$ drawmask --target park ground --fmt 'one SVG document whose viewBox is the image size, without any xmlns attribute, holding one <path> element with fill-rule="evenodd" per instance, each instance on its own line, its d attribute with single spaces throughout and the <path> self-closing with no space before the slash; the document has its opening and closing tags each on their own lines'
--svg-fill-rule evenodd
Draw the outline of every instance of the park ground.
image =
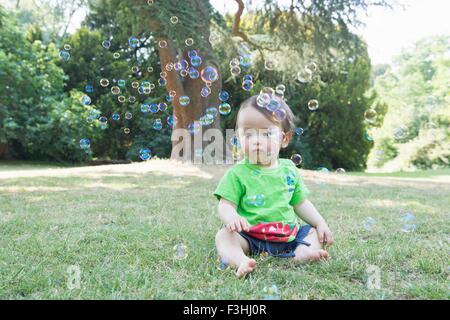
<svg viewBox="0 0 450 320">
<path fill-rule="evenodd" d="M 211 194 L 227 167 L 183 164 L 172 161 L 155 159 L 145 163 L 102 166 L 61 166 L 42 163 L 0 162 L 0 299 L 264 299 L 268 297 L 264 288 L 277 287 L 275 298 L 286 299 L 449 299 L 449 262 L 450 170 L 411 173 L 377 174 L 352 173 L 340 174 L 299 170 L 311 192 L 310 198 L 328 222 L 335 236 L 335 244 L 328 249 L 333 259 L 324 263 L 298 266 L 289 261 L 260 256 L 256 271 L 244 280 L 237 279 L 231 270 L 219 270 L 214 245 L 214 237 L 221 224 L 217 216 L 217 201 Z M 402 231 L 401 216 L 408 212 L 415 216 L 416 231 L 407 233 Z M 187 256 L 183 259 L 174 259 L 174 247 L 182 244 L 186 247 Z M 81 272 L 79 286 L 73 286 L 74 267 Z M 371 229 L 364 228 L 364 221 L 370 216 L 375 223 Z M 373 280 L 379 274 L 379 282 Z"/>
</svg>

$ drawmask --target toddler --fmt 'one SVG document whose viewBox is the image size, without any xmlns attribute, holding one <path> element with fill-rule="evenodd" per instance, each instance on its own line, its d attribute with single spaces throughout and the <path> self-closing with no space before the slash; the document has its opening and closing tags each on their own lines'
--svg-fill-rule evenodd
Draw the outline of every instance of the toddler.
<svg viewBox="0 0 450 320">
<path fill-rule="evenodd" d="M 260 102 L 257 96 L 253 96 L 242 103 L 237 116 L 236 125 L 238 141 L 244 155 L 243 159 L 227 170 L 213 194 L 219 199 L 218 212 L 224 226 L 217 234 L 215 240 L 218 254 L 222 262 L 236 268 L 236 276 L 243 277 L 255 269 L 256 261 L 250 257 L 263 253 L 282 258 L 289 258 L 299 263 L 328 259 L 329 255 L 324 246 L 333 244 L 333 236 L 326 222 L 307 198 L 309 191 L 304 184 L 297 168 L 291 160 L 278 158 L 280 149 L 287 147 L 295 131 L 295 117 L 288 105 L 280 98 L 273 96 L 270 103 L 275 103 L 276 114 L 268 108 L 259 106 Z M 297 216 L 307 223 L 301 226 L 297 221 Z"/>
</svg>

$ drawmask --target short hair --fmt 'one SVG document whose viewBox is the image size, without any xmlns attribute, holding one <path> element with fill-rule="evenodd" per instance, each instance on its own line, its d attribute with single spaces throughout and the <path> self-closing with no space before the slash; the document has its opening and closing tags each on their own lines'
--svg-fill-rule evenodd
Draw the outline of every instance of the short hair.
<svg viewBox="0 0 450 320">
<path fill-rule="evenodd" d="M 281 108 L 285 111 L 286 115 L 285 119 L 281 122 L 282 130 L 286 133 L 291 132 L 295 132 L 296 126 L 295 124 L 298 120 L 290 108 L 283 99 L 273 94 L 272 99 L 276 100 L 280 103 L 279 108 Z M 258 95 L 255 95 L 242 102 L 237 115 L 236 120 L 236 128 L 237 130 L 239 115 L 242 110 L 246 108 L 251 107 L 255 109 L 259 112 L 263 114 L 267 119 L 276 124 L 281 124 L 273 118 L 273 111 L 263 107 L 258 106 L 257 101 Z"/>
</svg>

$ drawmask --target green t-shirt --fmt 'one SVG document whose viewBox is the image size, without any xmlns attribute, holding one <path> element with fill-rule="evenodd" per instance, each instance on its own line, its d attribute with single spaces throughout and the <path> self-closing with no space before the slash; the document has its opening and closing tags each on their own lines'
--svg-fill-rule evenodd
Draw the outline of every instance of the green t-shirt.
<svg viewBox="0 0 450 320">
<path fill-rule="evenodd" d="M 309 191 L 302 181 L 298 170 L 291 160 L 285 159 L 279 159 L 279 164 L 277 168 L 266 168 L 252 164 L 245 158 L 227 170 L 213 194 L 219 199 L 223 198 L 237 205 L 237 210 L 238 214 L 246 219 L 250 225 L 255 225 L 260 223 L 277 222 L 284 224 L 297 224 L 297 216 L 292 207 L 302 202 L 308 196 Z"/>
</svg>

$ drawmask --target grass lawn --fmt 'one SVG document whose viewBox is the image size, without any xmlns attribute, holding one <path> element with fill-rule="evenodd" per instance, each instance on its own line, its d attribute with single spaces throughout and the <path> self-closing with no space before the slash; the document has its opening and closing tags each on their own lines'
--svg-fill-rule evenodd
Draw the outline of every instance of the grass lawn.
<svg viewBox="0 0 450 320">
<path fill-rule="evenodd" d="M 300 170 L 311 193 L 310 199 L 327 220 L 335 235 L 335 244 L 329 249 L 332 259 L 326 263 L 297 266 L 288 261 L 267 257 L 257 257 L 257 270 L 244 280 L 237 280 L 231 270 L 219 271 L 214 245 L 214 237 L 221 224 L 216 214 L 217 201 L 211 194 L 227 167 L 190 166 L 164 160 L 153 160 L 147 163 L 124 165 L 67 168 L 58 166 L 0 163 L 0 299 L 264 299 L 264 287 L 276 285 L 282 299 L 449 299 L 449 261 L 450 171 L 445 170 L 435 174 L 350 174 L 340 175 Z M 415 216 L 416 232 L 401 232 L 400 216 L 409 211 Z M 80 288 L 67 288 L 72 276 L 71 265 L 80 269 Z M 380 288 L 368 289 L 367 280 L 375 269 L 380 271 Z M 178 244 L 185 244 L 188 255 L 183 261 L 174 259 L 174 246 Z M 363 221 L 369 216 L 376 221 L 371 231 L 363 228 Z"/>
</svg>

